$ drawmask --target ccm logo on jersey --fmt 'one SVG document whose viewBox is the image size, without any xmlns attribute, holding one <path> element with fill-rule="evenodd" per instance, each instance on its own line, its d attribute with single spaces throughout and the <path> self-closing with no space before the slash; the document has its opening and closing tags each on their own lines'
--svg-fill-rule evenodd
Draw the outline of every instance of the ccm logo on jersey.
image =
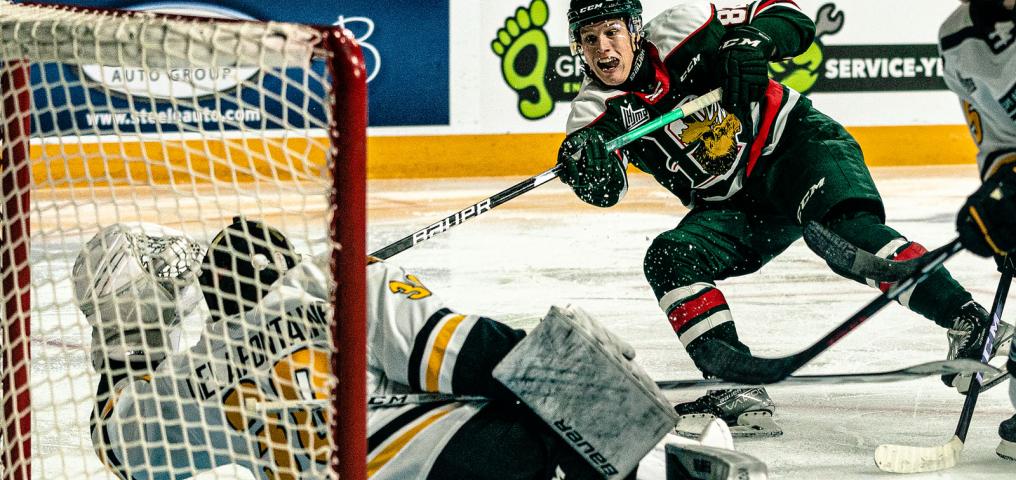
<svg viewBox="0 0 1016 480">
<path fill-rule="evenodd" d="M 469 218 L 484 213 L 492 208 L 490 199 L 486 199 L 452 215 L 438 222 L 418 231 L 413 234 L 413 243 L 415 244 L 433 237 L 457 225 L 462 223 Z"/>
<path fill-rule="evenodd" d="M 797 217 L 798 223 L 802 222 L 803 211 L 813 196 L 818 190 L 824 186 L 825 182 L 825 177 L 823 177 L 805 193 L 799 205 L 797 212 Z"/>
<path fill-rule="evenodd" d="M 564 419 L 559 419 L 553 423 L 553 426 L 559 430 L 564 437 L 570 441 L 578 452 L 584 455 L 598 468 L 606 475 L 613 475 L 619 473 L 615 467 L 599 452 L 588 441 L 584 440 L 583 436 L 572 427 L 568 425 Z"/>
</svg>

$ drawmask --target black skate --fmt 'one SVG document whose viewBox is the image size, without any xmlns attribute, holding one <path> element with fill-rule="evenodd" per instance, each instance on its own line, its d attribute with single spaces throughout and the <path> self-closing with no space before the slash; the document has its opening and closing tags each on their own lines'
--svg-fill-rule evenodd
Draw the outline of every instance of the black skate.
<svg viewBox="0 0 1016 480">
<path fill-rule="evenodd" d="M 971 301 L 963 306 L 954 320 L 953 327 L 946 332 L 949 343 L 949 351 L 946 359 L 966 358 L 981 361 L 984 346 L 991 323 L 988 312 L 975 302 Z M 991 358 L 1007 353 L 1008 346 L 1015 330 L 1013 326 L 1005 322 L 1000 322 L 995 334 Z M 946 385 L 954 387 L 962 394 L 966 393 L 973 375 L 967 374 L 951 374 L 942 376 L 942 380 Z M 988 383 L 994 378 L 985 378 L 983 383 Z M 1000 352 L 1000 346 L 1005 348 Z"/>
<path fill-rule="evenodd" d="M 694 439 L 710 421 L 717 418 L 721 419 L 729 426 L 733 437 L 779 436 L 784 432 L 774 419 L 775 404 L 763 387 L 751 387 L 734 389 L 710 390 L 697 400 L 676 405 L 674 410 L 681 416 L 674 431 L 679 435 Z"/>
<path fill-rule="evenodd" d="M 1016 414 L 1011 418 L 1002 422 L 999 427 L 999 434 L 1001 439 L 996 451 L 999 457 L 1012 461 L 1016 461 Z"/>
</svg>

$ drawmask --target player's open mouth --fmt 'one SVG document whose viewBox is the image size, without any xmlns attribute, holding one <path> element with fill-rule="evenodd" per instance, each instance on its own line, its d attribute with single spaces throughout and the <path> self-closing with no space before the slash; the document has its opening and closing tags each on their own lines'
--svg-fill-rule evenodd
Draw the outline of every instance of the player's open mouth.
<svg viewBox="0 0 1016 480">
<path fill-rule="evenodd" d="M 596 62 L 598 69 L 605 73 L 610 73 L 617 69 L 620 64 L 620 59 L 616 58 L 608 58 L 604 59 L 601 59 Z"/>
</svg>

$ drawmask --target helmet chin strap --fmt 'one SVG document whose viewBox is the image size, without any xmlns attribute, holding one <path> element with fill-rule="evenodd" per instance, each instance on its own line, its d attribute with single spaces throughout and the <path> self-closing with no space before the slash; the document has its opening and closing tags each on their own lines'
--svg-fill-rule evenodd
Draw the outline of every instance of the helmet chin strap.
<svg viewBox="0 0 1016 480">
<path fill-rule="evenodd" d="M 634 50 L 636 53 L 633 59 L 630 71 L 627 80 L 629 82 L 633 82 L 637 78 L 639 71 L 644 63 L 645 59 L 645 49 Z"/>
</svg>

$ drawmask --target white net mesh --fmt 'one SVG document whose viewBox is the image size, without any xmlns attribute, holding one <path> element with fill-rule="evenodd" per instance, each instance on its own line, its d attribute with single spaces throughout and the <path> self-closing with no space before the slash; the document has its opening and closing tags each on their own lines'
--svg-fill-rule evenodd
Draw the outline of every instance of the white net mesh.
<svg viewBox="0 0 1016 480">
<path fill-rule="evenodd" d="M 309 270 L 296 276 L 296 261 L 329 252 L 330 124 L 333 88 L 318 30 L 299 25 L 167 18 L 152 14 L 96 13 L 2 3 L 0 7 L 0 58 L 4 63 L 4 166 L 3 267 L 6 340 L 3 344 L 3 476 L 16 478 L 29 461 L 33 478 L 116 478 L 116 471 L 141 478 L 195 474 L 233 478 L 323 478 L 328 466 L 327 407 L 329 337 L 319 271 L 328 272 L 327 263 L 304 262 Z M 269 236 L 241 228 L 259 247 L 241 253 L 215 270 L 216 278 L 236 277 L 249 264 L 265 283 L 269 270 L 286 277 L 297 291 L 317 293 L 299 301 L 279 300 L 279 286 L 259 292 L 260 314 L 212 321 L 197 280 L 208 243 L 238 215 L 268 224 L 287 237 L 295 256 L 287 260 Z M 14 281 L 24 262 L 15 252 L 28 240 L 16 205 L 30 189 L 30 310 L 21 303 L 25 290 Z M 31 395 L 31 443 L 17 428 L 27 410 L 15 400 L 27 389 Z M 27 116 L 31 124 L 30 156 L 20 160 L 18 122 Z M 17 335 L 18 322 L 30 313 L 31 336 Z M 29 168 L 31 185 L 17 185 L 18 168 Z M 29 82 L 17 82 L 19 68 L 30 64 Z M 18 383 L 15 373 L 28 367 L 29 384 Z M 230 290 L 214 286 L 223 299 L 242 289 Z M 30 340 L 31 360 L 21 355 Z"/>
</svg>

